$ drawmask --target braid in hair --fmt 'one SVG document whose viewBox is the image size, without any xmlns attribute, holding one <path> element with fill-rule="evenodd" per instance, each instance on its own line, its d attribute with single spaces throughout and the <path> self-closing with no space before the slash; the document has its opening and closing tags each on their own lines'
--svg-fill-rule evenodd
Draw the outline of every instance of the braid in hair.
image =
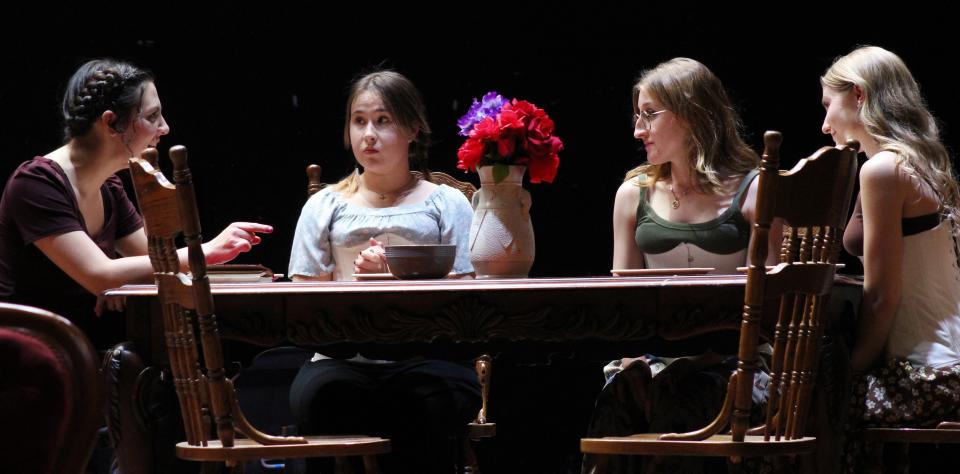
<svg viewBox="0 0 960 474">
<path fill-rule="evenodd" d="M 106 59 L 89 61 L 80 67 L 70 79 L 63 101 L 63 114 L 65 125 L 65 138 L 68 140 L 86 135 L 103 112 L 110 110 L 116 114 L 117 119 L 113 125 L 115 130 L 122 131 L 129 121 L 131 113 L 137 108 L 141 100 L 142 84 L 152 80 L 152 75 L 130 64 Z"/>
</svg>

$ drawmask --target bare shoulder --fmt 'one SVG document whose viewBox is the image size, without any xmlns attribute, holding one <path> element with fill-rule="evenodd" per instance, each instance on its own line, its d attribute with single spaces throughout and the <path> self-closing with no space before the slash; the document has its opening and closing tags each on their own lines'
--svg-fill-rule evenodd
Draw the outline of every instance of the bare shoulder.
<svg viewBox="0 0 960 474">
<path fill-rule="evenodd" d="M 860 169 L 861 202 L 865 217 L 869 214 L 876 220 L 880 214 L 885 218 L 895 216 L 898 220 L 910 188 L 909 176 L 897 162 L 896 154 L 889 152 L 880 152 L 869 159 Z"/>
<path fill-rule="evenodd" d="M 640 202 L 640 188 L 638 178 L 633 178 L 622 183 L 619 187 L 616 194 L 614 205 L 614 215 L 623 218 L 629 218 L 629 216 L 635 216 L 637 208 Z"/>
<path fill-rule="evenodd" d="M 635 200 L 639 199 L 641 183 L 639 177 L 635 177 L 623 182 L 619 187 L 616 194 L 617 199 L 631 199 Z"/>
<path fill-rule="evenodd" d="M 640 195 L 640 185 L 639 178 L 635 177 L 622 183 L 617 190 L 615 200 L 615 208 L 619 209 L 626 208 L 635 209 L 639 203 Z"/>
<path fill-rule="evenodd" d="M 897 162 L 897 154 L 887 151 L 883 151 L 878 153 L 865 162 L 862 167 L 860 173 L 861 183 L 871 183 L 881 185 L 892 185 L 907 177 Z"/>
</svg>

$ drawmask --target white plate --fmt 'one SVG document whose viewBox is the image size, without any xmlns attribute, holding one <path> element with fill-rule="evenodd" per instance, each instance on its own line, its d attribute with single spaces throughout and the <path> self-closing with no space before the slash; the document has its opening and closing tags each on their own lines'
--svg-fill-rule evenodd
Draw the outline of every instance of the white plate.
<svg viewBox="0 0 960 474">
<path fill-rule="evenodd" d="M 654 269 L 611 269 L 611 275 L 622 277 L 643 276 L 665 276 L 688 275 L 703 275 L 715 270 L 715 268 L 656 268 Z"/>
<path fill-rule="evenodd" d="M 390 280 L 397 280 L 397 277 L 390 273 L 355 273 L 351 276 L 360 281 L 367 281 Z"/>
<path fill-rule="evenodd" d="M 747 273 L 749 267 L 743 266 L 745 267 L 737 267 L 737 272 L 742 273 Z M 846 265 L 842 263 L 838 263 L 836 264 L 835 265 L 836 269 L 843 269 Z M 776 266 L 771 266 L 769 265 L 765 267 L 768 272 L 776 268 Z"/>
</svg>

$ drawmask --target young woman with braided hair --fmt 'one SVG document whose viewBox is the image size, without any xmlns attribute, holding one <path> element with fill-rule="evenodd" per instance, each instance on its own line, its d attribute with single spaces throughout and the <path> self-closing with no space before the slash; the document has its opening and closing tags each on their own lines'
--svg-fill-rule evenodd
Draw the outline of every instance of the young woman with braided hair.
<svg viewBox="0 0 960 474">
<path fill-rule="evenodd" d="M 142 221 L 115 173 L 127 168 L 128 159 L 155 145 L 170 129 L 162 114 L 161 104 L 152 75 L 128 63 L 102 59 L 84 63 L 70 78 L 63 100 L 66 144 L 57 149 L 21 164 L 6 183 L 0 203 L 0 300 L 41 307 L 69 318 L 86 332 L 97 348 L 104 348 L 120 340 L 123 334 L 122 318 L 98 319 L 104 306 L 97 296 L 103 291 L 126 283 L 150 280 L 153 271 L 147 256 L 147 242 Z M 257 233 L 269 233 L 273 228 L 259 223 L 232 223 L 215 238 L 203 245 L 208 263 L 225 263 L 260 242 Z M 186 252 L 181 252 L 181 261 L 186 263 Z"/>
</svg>

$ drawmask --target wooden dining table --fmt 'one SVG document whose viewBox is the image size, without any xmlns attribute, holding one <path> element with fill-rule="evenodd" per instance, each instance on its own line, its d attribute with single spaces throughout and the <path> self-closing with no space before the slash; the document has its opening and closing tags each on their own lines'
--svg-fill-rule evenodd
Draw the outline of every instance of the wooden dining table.
<svg viewBox="0 0 960 474">
<path fill-rule="evenodd" d="M 601 357 L 631 346 L 650 352 L 683 354 L 695 349 L 735 347 L 742 313 L 745 275 L 702 275 L 692 276 L 593 277 L 484 280 L 409 280 L 330 282 L 213 283 L 211 287 L 221 337 L 265 347 L 287 344 L 302 346 L 390 352 L 423 351 L 436 344 L 448 350 L 455 345 L 509 350 L 511 346 L 543 347 L 552 350 L 570 346 Z M 104 296 L 125 298 L 127 333 L 149 364 L 166 360 L 161 311 L 155 285 L 128 285 L 107 291 Z M 839 276 L 831 301 L 830 318 L 837 319 L 858 307 L 861 289 L 857 281 Z M 764 328 L 771 329 L 774 321 L 764 321 Z"/>
<path fill-rule="evenodd" d="M 220 334 L 227 341 L 240 341 L 262 347 L 292 345 L 323 349 L 324 354 L 346 356 L 360 352 L 373 357 L 401 357 L 413 354 L 456 358 L 482 353 L 505 354 L 526 359 L 545 358 L 560 351 L 598 360 L 647 353 L 667 355 L 697 354 L 707 350 L 735 354 L 742 315 L 746 275 L 727 275 L 546 278 L 486 280 L 441 280 L 322 282 L 212 283 L 211 287 Z M 834 351 L 830 348 L 843 345 L 859 305 L 863 286 L 856 280 L 838 275 L 829 303 L 823 357 L 821 367 L 827 378 L 817 388 L 825 393 L 823 407 L 828 411 L 842 405 L 842 390 L 836 387 L 834 368 L 848 366 L 845 350 Z M 155 285 L 128 285 L 107 291 L 104 296 L 125 299 L 127 333 L 147 365 L 163 366 L 166 360 L 162 316 Z M 837 413 L 821 413 L 832 431 L 840 430 Z M 768 335 L 775 321 L 762 321 Z"/>
</svg>

